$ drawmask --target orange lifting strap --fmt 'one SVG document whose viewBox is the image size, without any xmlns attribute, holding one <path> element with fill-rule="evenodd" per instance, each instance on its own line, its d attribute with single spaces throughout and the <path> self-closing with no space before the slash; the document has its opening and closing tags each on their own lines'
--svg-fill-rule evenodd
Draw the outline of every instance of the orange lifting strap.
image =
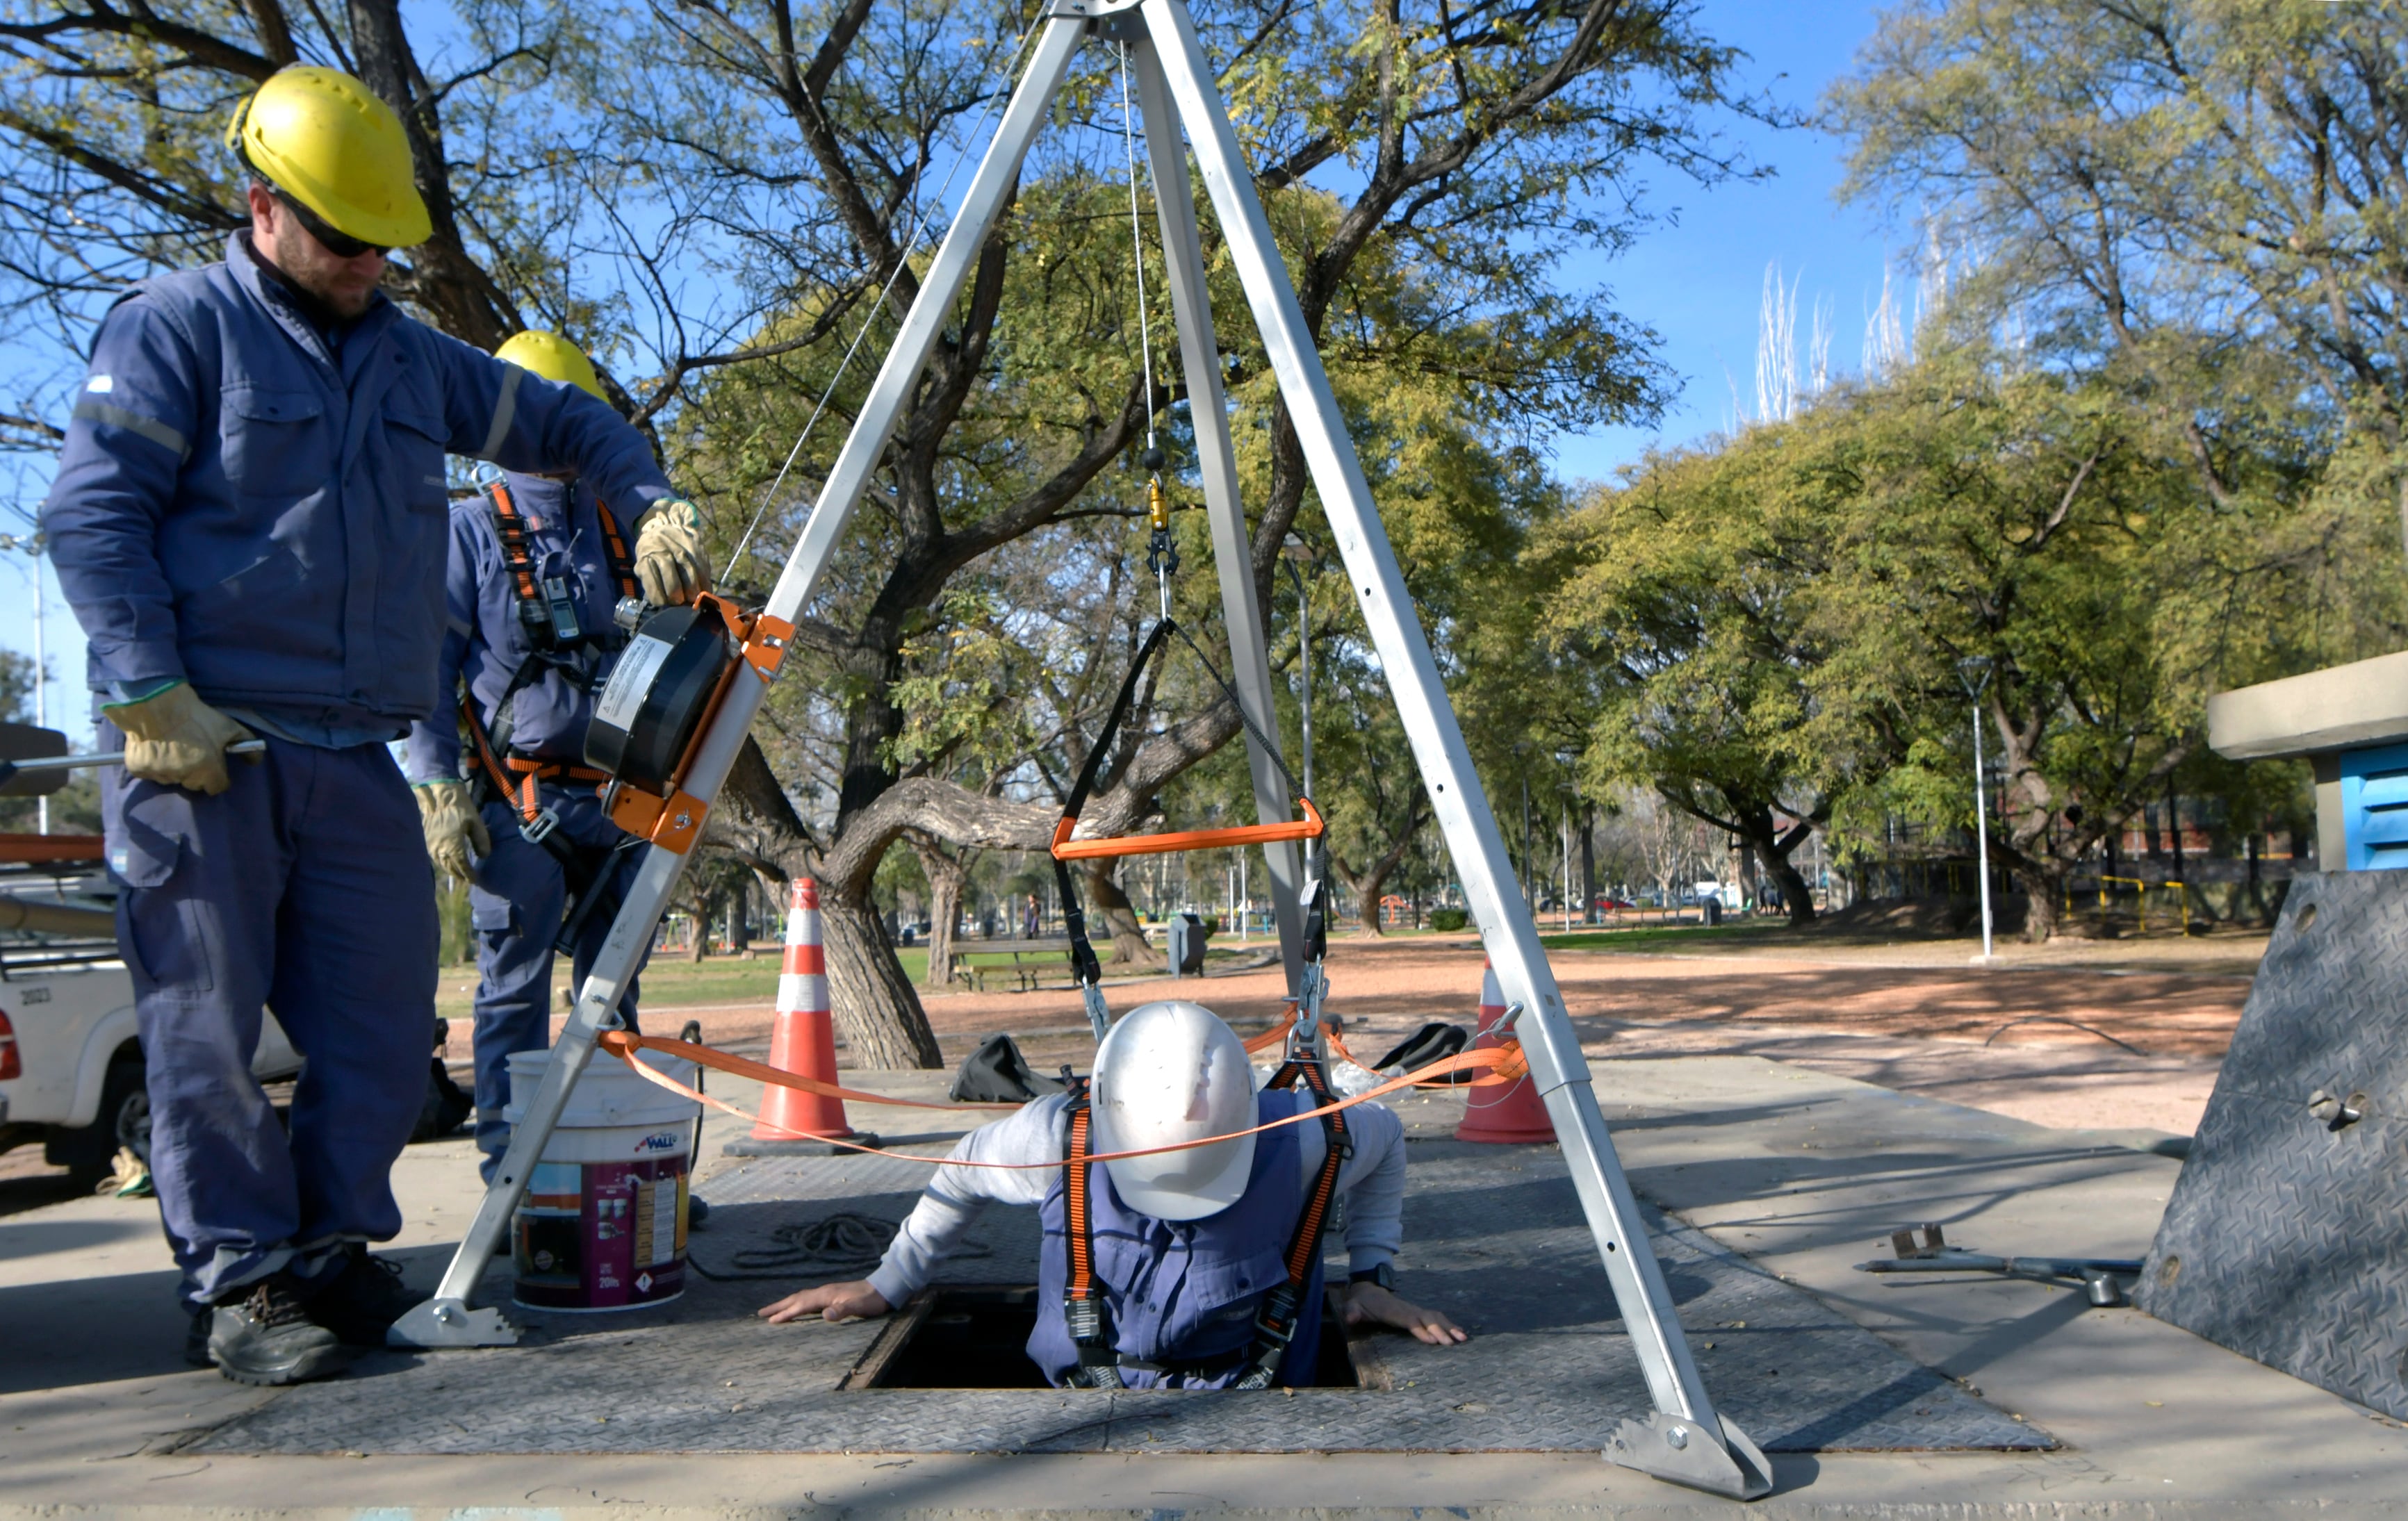
<svg viewBox="0 0 2408 1521">
<path fill-rule="evenodd" d="M 1140 836 L 1071 839 L 1077 820 L 1066 817 L 1058 822 L 1050 853 L 1060 861 L 1198 851 L 1233 846 L 1321 839 L 1326 829 L 1323 817 L 1309 798 L 1299 797 L 1297 803 L 1305 817 L 1298 821 Z"/>
</svg>

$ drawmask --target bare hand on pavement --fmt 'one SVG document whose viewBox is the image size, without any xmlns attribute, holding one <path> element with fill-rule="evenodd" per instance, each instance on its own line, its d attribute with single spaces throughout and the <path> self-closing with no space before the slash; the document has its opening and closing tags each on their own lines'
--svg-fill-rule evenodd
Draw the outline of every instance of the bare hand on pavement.
<svg viewBox="0 0 2408 1521">
<path fill-rule="evenodd" d="M 1468 1342 L 1469 1334 L 1442 1313 L 1416 1306 L 1375 1284 L 1367 1282 L 1350 1284 L 1342 1296 L 1345 1324 L 1350 1327 L 1374 1323 L 1401 1330 L 1428 1344 L 1444 1345 Z"/>
<path fill-rule="evenodd" d="M 893 1307 L 864 1280 L 819 1285 L 797 1292 L 755 1312 L 757 1316 L 774 1324 L 785 1324 L 817 1313 L 832 1324 L 886 1314 Z"/>
</svg>

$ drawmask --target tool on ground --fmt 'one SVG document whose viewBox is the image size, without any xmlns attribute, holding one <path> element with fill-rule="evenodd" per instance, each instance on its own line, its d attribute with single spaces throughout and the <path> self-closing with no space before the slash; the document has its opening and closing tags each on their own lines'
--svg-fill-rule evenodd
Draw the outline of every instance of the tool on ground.
<svg viewBox="0 0 2408 1521">
<path fill-rule="evenodd" d="M 2094 1306 L 2112 1307 L 2125 1305 L 2131 1280 L 2138 1278 L 2143 1265 L 2138 1259 L 2002 1256 L 1979 1254 L 1946 1244 L 1942 1225 L 1928 1223 L 1920 1227 L 1920 1244 L 1914 1227 L 1899 1228 L 1889 1238 L 1896 1257 L 1856 1264 L 1856 1270 L 1879 1274 L 1971 1272 L 2082 1287 Z"/>
<path fill-rule="evenodd" d="M 22 774 L 54 772 L 91 768 L 122 766 L 126 758 L 122 752 L 105 752 L 86 754 L 35 758 L 12 761 L 0 760 L 0 785 L 5 785 L 16 776 Z M 225 753 L 231 755 L 251 755 L 264 753 L 267 748 L 265 740 L 251 739 L 235 742 L 225 747 Z"/>
<path fill-rule="evenodd" d="M 1052 119 L 1074 55 L 1091 39 L 1127 47 L 1190 409 L 1197 472 L 1203 490 L 1259 819 L 1289 824 L 1296 794 L 1281 785 L 1270 677 L 1190 175 L 1189 154 L 1218 215 L 1218 255 L 1245 296 L 1351 588 L 1509 1009 L 1519 1004 L 1519 1048 L 1467 1051 L 1450 1063 L 1526 1063 L 1559 1140 L 1655 1409 L 1614 1428 L 1604 1456 L 1658 1477 L 1740 1499 L 1769 1493 L 1772 1475 L 1759 1449 L 1716 1410 L 1689 1349 L 1634 1195 L 1612 1150 L 1582 1052 L 1323 365 L 1185 0 L 1049 0 L 1031 23 L 1036 38 L 995 51 L 1021 73 L 958 200 L 952 225 L 932 257 L 911 265 L 921 280 L 763 611 L 748 620 L 726 609 L 724 638 L 736 651 L 705 703 L 649 710 L 658 727 L 692 736 L 669 775 L 614 783 L 651 850 L 436 1297 L 394 1325 L 395 1344 L 432 1347 L 509 1343 L 516 1329 L 471 1301 L 566 1097 L 604 1038 L 624 1045 L 617 1010 L 801 618 L 839 547 L 979 256 L 1014 194 L 1031 141 Z M 1306 886 L 1292 839 L 1266 842 L 1284 969 L 1300 1012 L 1288 1036 L 1291 1054 L 1320 1040 L 1318 963 L 1307 966 Z M 652 691 L 632 673 L 598 704 L 630 739 Z"/>
</svg>

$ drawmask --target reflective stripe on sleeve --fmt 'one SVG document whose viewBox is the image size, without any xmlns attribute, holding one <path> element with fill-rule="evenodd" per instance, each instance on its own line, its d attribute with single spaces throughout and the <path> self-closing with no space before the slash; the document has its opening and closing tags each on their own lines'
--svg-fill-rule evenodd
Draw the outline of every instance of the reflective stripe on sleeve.
<svg viewBox="0 0 2408 1521">
<path fill-rule="evenodd" d="M 116 405 L 86 395 L 77 403 L 72 413 L 73 418 L 123 428 L 173 452 L 180 463 L 190 456 L 189 445 L 181 433 L 162 423 Z"/>
<path fill-rule="evenodd" d="M 509 365 L 502 386 L 489 433 L 479 452 L 479 457 L 491 460 L 501 446 L 514 419 L 517 390 L 525 371 L 514 365 Z"/>
</svg>

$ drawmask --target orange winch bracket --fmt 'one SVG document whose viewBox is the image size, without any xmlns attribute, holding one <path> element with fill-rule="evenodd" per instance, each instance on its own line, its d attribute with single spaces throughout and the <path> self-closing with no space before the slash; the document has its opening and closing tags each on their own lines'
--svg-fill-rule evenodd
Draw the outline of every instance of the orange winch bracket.
<svg viewBox="0 0 2408 1521">
<path fill-rule="evenodd" d="M 1056 859 L 1068 860 L 1175 853 L 1321 838 L 1325 828 L 1324 820 L 1309 798 L 1297 799 L 1305 817 L 1299 821 L 1161 834 L 1071 840 L 1077 821 L 1066 817 L 1058 823 L 1050 851 Z"/>
<path fill-rule="evenodd" d="M 707 591 L 696 598 L 697 605 L 717 615 L 741 651 L 741 658 L 729 664 L 714 688 L 686 754 L 681 757 L 665 798 L 633 788 L 621 789 L 610 803 L 609 817 L 621 829 L 681 854 L 690 853 L 700 834 L 710 807 L 682 786 L 695 753 L 724 704 L 730 685 L 738 670 L 749 668 L 765 683 L 774 678 L 794 631 L 792 623 L 765 614 L 749 619 L 734 602 Z"/>
</svg>

